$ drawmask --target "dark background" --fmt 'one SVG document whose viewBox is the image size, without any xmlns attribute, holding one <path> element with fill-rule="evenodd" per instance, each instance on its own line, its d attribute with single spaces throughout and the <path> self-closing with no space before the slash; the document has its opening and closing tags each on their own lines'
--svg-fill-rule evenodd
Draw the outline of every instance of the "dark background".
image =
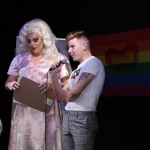
<svg viewBox="0 0 150 150">
<path fill-rule="evenodd" d="M 1 4 L 0 15 L 0 55 L 0 90 L 1 88 L 0 97 L 0 118 L 3 124 L 3 131 L 0 137 L 0 150 L 7 150 L 7 146 L 9 137 L 9 132 L 11 112 L 11 106 L 12 102 L 11 99 L 12 93 L 5 90 L 4 87 L 4 83 L 7 77 L 7 71 L 11 61 L 14 56 L 14 52 L 16 37 L 21 26 L 28 21 L 34 18 L 40 18 L 46 21 L 50 26 L 53 32 L 57 37 L 64 38 L 69 31 L 82 29 L 87 32 L 89 36 L 98 35 L 103 35 L 145 28 L 150 27 L 150 9 L 147 1 L 133 2 L 122 1 L 118 2 L 112 1 L 98 1 L 94 0 L 90 1 L 63 1 L 65 0 L 59 1 L 57 0 L 53 1 L 49 0 L 35 1 L 6 1 Z M 149 143 L 149 125 L 150 127 L 149 118 L 150 111 L 149 108 L 150 104 L 149 97 L 104 97 L 102 96 L 98 106 L 99 128 L 95 149 L 107 150 L 111 149 L 120 150 L 134 150 L 139 149 L 144 150 L 150 148 Z M 72 67 L 75 68 L 77 64 L 72 62 Z"/>
</svg>

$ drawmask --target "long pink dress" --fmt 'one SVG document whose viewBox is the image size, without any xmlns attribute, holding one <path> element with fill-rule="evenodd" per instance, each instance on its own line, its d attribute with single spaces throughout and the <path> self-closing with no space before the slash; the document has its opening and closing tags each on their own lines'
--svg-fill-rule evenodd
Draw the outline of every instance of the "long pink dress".
<svg viewBox="0 0 150 150">
<path fill-rule="evenodd" d="M 61 135 L 61 125 L 62 115 L 61 106 L 60 104 L 56 99 L 49 113 L 45 115 L 46 114 L 42 112 L 27 106 L 23 104 L 17 103 L 17 101 L 13 100 L 12 115 L 11 126 L 9 144 L 8 149 L 11 150 L 62 150 Z M 18 80 L 23 76 L 39 83 L 46 81 L 47 72 L 51 65 L 51 60 L 47 65 L 43 58 L 38 64 L 34 65 L 31 60 L 31 55 L 28 53 L 24 53 L 16 56 L 12 61 L 8 70 L 8 75 L 12 75 L 19 76 Z M 69 75 L 67 68 L 66 70 L 64 65 L 63 68 L 59 75 L 58 74 L 58 79 Z M 45 121 L 46 123 L 46 129 L 45 126 Z M 46 117 L 46 122 L 45 120 Z"/>
</svg>

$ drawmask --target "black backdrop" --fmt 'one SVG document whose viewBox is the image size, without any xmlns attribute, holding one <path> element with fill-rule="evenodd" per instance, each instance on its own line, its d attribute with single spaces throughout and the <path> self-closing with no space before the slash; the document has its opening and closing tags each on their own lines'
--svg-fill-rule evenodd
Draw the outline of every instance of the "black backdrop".
<svg viewBox="0 0 150 150">
<path fill-rule="evenodd" d="M 92 1 L 85 2 L 77 1 L 48 1 L 42 0 L 41 2 L 33 1 L 22 1 L 18 2 L 14 1 L 10 2 L 4 2 L 1 5 L 0 14 L 1 18 L 0 27 L 0 78 L 0 116 L 3 126 L 3 131 L 0 137 L 0 150 L 7 150 L 7 146 L 9 137 L 9 132 L 11 112 L 11 108 L 12 100 L 11 102 L 12 93 L 5 90 L 4 87 L 4 83 L 8 75 L 6 75 L 10 62 L 14 56 L 15 40 L 21 26 L 26 22 L 34 18 L 40 18 L 46 21 L 51 27 L 55 35 L 62 38 L 69 32 L 73 30 L 82 29 L 86 31 L 90 35 L 101 35 L 126 31 L 148 27 L 150 27 L 150 10 L 147 3 L 141 2 L 124 2 L 104 1 L 106 2 Z M 150 148 L 149 143 L 149 116 L 150 112 L 149 107 L 150 106 L 149 97 L 104 97 L 102 96 L 98 106 L 99 127 L 99 131 L 97 136 L 96 147 L 95 149 L 108 150 L 108 149 L 123 150 L 146 149 Z M 73 69 L 77 64 L 71 61 Z"/>
</svg>

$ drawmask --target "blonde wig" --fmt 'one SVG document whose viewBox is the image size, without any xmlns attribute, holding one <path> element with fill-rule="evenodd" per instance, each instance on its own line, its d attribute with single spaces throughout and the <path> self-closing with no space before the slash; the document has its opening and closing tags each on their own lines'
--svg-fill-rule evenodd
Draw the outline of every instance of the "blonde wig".
<svg viewBox="0 0 150 150">
<path fill-rule="evenodd" d="M 27 39 L 27 35 L 30 33 L 35 33 L 42 37 L 44 45 L 44 47 L 43 51 L 45 55 L 44 56 L 44 57 L 51 58 L 51 60 L 59 60 L 58 57 L 58 51 L 56 47 L 55 42 L 56 37 L 55 36 L 51 30 L 49 26 L 46 22 L 41 19 L 37 18 L 38 19 L 34 19 L 24 24 L 20 30 L 16 40 L 16 45 L 15 54 L 17 55 L 24 52 L 29 52 L 28 44 Z"/>
</svg>

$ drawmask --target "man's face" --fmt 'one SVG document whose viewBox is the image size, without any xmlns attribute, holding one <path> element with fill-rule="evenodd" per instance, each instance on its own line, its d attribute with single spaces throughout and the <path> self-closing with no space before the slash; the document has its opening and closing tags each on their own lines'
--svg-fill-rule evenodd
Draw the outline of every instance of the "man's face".
<svg viewBox="0 0 150 150">
<path fill-rule="evenodd" d="M 68 43 L 68 49 L 69 47 L 68 52 L 74 61 L 78 61 L 81 62 L 83 57 L 83 51 L 84 53 L 83 47 L 83 43 L 81 39 L 73 38 L 75 39 L 71 39 Z"/>
</svg>

